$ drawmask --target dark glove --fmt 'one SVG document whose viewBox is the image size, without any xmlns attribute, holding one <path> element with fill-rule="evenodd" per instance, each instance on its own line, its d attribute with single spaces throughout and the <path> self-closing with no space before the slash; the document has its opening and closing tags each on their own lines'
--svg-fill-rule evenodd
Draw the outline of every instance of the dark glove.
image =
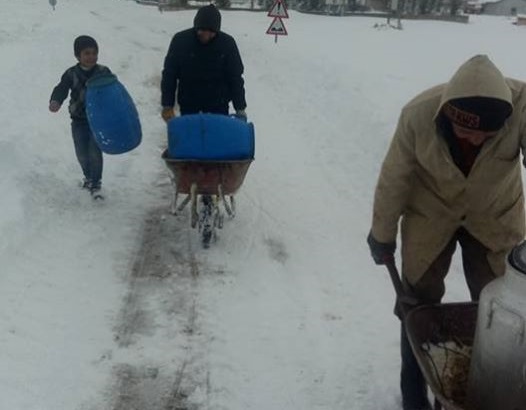
<svg viewBox="0 0 526 410">
<path fill-rule="evenodd" d="M 384 265 L 388 262 L 394 260 L 394 253 L 396 249 L 396 242 L 384 243 L 378 242 L 372 235 L 372 233 L 369 233 L 367 240 L 371 253 L 372 257 L 374 261 L 377 265 Z"/>
<path fill-rule="evenodd" d="M 247 122 L 247 115 L 245 111 L 246 110 L 236 110 L 234 117 L 235 117 L 245 122 Z"/>
<path fill-rule="evenodd" d="M 52 112 L 56 112 L 60 109 L 61 105 L 59 102 L 52 100 L 49 104 L 49 110 Z"/>
</svg>

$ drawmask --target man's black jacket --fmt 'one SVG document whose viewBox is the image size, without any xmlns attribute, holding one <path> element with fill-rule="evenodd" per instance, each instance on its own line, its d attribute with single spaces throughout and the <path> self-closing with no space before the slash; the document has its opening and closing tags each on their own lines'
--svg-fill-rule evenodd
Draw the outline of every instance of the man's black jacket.
<svg viewBox="0 0 526 410">
<path fill-rule="evenodd" d="M 235 110 L 242 110 L 246 108 L 244 81 L 242 77 L 244 67 L 235 40 L 229 35 L 223 32 L 218 32 L 215 38 L 208 44 L 202 44 L 198 39 L 194 28 L 176 33 L 171 42 L 164 64 L 162 75 L 161 87 L 162 99 L 161 103 L 163 107 L 173 107 L 175 103 L 175 96 L 177 90 L 177 100 L 182 114 L 196 113 L 200 111 L 214 113 L 228 114 L 228 105 L 231 100 Z"/>
</svg>

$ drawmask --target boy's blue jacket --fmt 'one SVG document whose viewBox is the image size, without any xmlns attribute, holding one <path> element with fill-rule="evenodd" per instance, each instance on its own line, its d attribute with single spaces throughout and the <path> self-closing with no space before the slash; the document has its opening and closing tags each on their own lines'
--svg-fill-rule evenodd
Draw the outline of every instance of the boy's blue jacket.
<svg viewBox="0 0 526 410">
<path fill-rule="evenodd" d="M 58 85 L 54 88 L 49 101 L 58 101 L 61 105 L 67 97 L 70 90 L 71 92 L 69 106 L 69 112 L 72 120 L 79 121 L 87 121 L 85 106 L 86 81 L 95 75 L 107 74 L 111 74 L 110 69 L 105 66 L 97 64 L 89 70 L 82 69 L 79 63 L 67 69 L 62 76 Z"/>
</svg>

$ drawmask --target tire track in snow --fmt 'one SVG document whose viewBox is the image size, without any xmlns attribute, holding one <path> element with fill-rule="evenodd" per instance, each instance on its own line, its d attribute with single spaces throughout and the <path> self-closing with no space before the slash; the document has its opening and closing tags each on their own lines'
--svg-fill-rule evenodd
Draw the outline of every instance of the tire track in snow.
<svg viewBox="0 0 526 410">
<path fill-rule="evenodd" d="M 181 365 L 178 368 L 175 374 L 175 377 L 171 392 L 162 410 L 191 410 L 186 404 L 188 396 L 185 392 L 184 384 L 192 359 L 192 345 L 191 342 Z M 185 331 L 189 337 L 196 333 L 197 305 L 197 294 L 196 290 L 197 286 L 197 279 L 199 275 L 199 270 L 195 255 L 191 248 L 189 236 L 187 240 L 189 255 L 189 265 L 192 282 L 192 289 L 194 289 L 194 295 L 190 309 L 186 326 Z"/>
<path fill-rule="evenodd" d="M 199 289 L 200 263 L 193 249 L 192 232 L 190 228 L 182 229 L 181 225 L 187 225 L 188 221 L 164 215 L 163 210 L 152 210 L 146 219 L 142 242 L 131 269 L 129 291 L 124 300 L 118 323 L 115 327 L 115 340 L 120 351 L 132 352 L 132 357 L 141 357 L 143 349 L 148 347 L 159 334 L 163 333 L 161 342 L 165 348 L 161 353 L 162 357 L 154 357 L 148 362 L 143 360 L 139 363 L 120 363 L 113 366 L 113 385 L 111 393 L 111 410 L 198 410 L 206 402 L 210 391 L 208 370 L 203 362 L 203 352 L 197 346 L 206 346 L 206 338 L 199 325 Z"/>
</svg>

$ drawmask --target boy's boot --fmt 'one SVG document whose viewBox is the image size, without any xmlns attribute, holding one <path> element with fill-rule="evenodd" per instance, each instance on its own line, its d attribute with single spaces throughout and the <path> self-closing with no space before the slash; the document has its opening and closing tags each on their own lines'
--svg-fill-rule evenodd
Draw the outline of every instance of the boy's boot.
<svg viewBox="0 0 526 410">
<path fill-rule="evenodd" d="M 88 178 L 84 177 L 82 181 L 80 181 L 79 185 L 81 189 L 83 189 L 90 190 L 91 186 L 91 182 Z"/>
<path fill-rule="evenodd" d="M 98 182 L 92 183 L 90 187 L 90 191 L 91 195 L 94 200 L 103 200 L 104 198 L 104 196 L 101 187 L 101 183 L 99 180 Z"/>
<path fill-rule="evenodd" d="M 402 323 L 401 340 L 401 354 L 402 358 L 401 379 L 401 387 L 403 410 L 431 410 L 432 408 L 427 396 L 427 386 L 423 375 L 412 350 L 403 325 Z"/>
</svg>

